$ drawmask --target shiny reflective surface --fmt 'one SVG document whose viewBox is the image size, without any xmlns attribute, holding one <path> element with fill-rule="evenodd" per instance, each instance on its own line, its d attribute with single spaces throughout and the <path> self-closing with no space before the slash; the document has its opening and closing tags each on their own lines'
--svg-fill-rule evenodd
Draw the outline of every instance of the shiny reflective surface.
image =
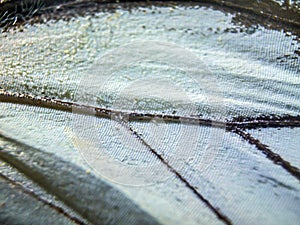
<svg viewBox="0 0 300 225">
<path fill-rule="evenodd" d="M 12 31 L 1 34 L 0 75 L 2 88 L 12 91 L 50 97 L 102 107 L 149 113 L 184 115 L 193 115 L 225 121 L 238 116 L 255 117 L 263 114 L 290 115 L 296 116 L 300 114 L 300 96 L 299 57 L 296 53 L 300 49 L 297 35 L 258 26 L 246 26 L 232 22 L 234 16 L 208 7 L 152 7 L 128 10 L 120 9 L 114 12 L 100 12 L 93 16 L 76 17 L 69 21 L 52 21 L 23 28 L 23 32 Z M 113 224 L 117 221 L 127 225 L 129 220 L 119 220 L 126 213 L 120 199 L 129 205 L 129 210 L 154 222 L 165 224 L 183 223 L 190 224 L 260 224 L 295 224 L 299 219 L 300 199 L 299 180 L 279 165 L 266 158 L 264 154 L 237 134 L 223 129 L 182 124 L 170 124 L 160 120 L 153 120 L 149 122 L 126 122 L 64 112 L 45 108 L 7 103 L 1 103 L 0 120 L 1 142 L 0 158 L 15 167 L 54 196 L 79 219 L 94 223 L 105 217 L 106 224 Z M 291 129 L 287 127 L 280 130 L 273 128 L 247 131 L 299 169 L 299 161 L 297 157 L 298 128 Z M 97 193 L 105 193 L 107 185 L 115 191 L 117 198 L 110 202 L 111 195 L 107 194 L 107 198 L 94 200 Z M 104 213 L 98 217 L 99 208 L 108 210 L 103 201 L 109 202 L 119 214 Z M 1 169 L 2 173 L 14 180 L 16 176 Z"/>
</svg>

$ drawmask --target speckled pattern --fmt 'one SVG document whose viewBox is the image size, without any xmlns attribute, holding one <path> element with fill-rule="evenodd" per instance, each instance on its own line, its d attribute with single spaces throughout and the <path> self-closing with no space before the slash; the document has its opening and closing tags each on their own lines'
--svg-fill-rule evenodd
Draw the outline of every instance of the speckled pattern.
<svg viewBox="0 0 300 225">
<path fill-rule="evenodd" d="M 35 219 L 47 214 L 45 221 L 50 223 L 57 216 L 59 224 L 259 224 L 296 224 L 299 220 L 300 201 L 298 145 L 299 141 L 300 89 L 299 37 L 293 32 L 270 28 L 264 24 L 241 22 L 240 18 L 244 12 L 252 12 L 245 2 L 242 14 L 221 10 L 218 4 L 213 7 L 197 4 L 185 5 L 175 4 L 132 7 L 120 7 L 113 5 L 113 10 L 102 10 L 81 16 L 70 16 L 65 20 L 49 19 L 44 23 L 27 24 L 0 34 L 0 158 L 3 162 L 0 167 L 1 179 L 0 222 L 22 223 L 22 218 L 35 211 Z M 37 224 L 36 220 L 27 218 L 22 224 Z M 14 200 L 18 206 L 6 203 L 15 192 Z M 185 123 L 184 118 L 192 118 L 196 123 Z M 13 217 L 15 210 L 21 212 L 18 217 Z M 24 203 L 28 201 L 28 208 L 23 212 Z M 40 205 L 38 209 L 31 207 L 36 204 Z M 4 216 L 11 209 L 11 214 Z"/>
</svg>

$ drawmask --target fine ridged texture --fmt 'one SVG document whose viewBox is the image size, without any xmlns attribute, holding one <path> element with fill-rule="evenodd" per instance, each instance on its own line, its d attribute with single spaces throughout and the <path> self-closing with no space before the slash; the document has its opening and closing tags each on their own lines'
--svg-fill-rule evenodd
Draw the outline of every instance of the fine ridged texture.
<svg viewBox="0 0 300 225">
<path fill-rule="evenodd" d="M 44 223 L 50 223 L 57 214 L 58 224 L 239 224 L 294 225 L 300 220 L 300 160 L 298 156 L 300 117 L 299 19 L 298 5 L 293 1 L 245 1 L 233 0 L 224 2 L 213 0 L 208 3 L 190 2 L 185 3 L 167 2 L 94 1 L 69 1 L 41 2 L 19 1 L 16 10 L 6 1 L 6 13 L 0 10 L 0 137 L 0 184 L 3 188 L 0 201 L 0 223 L 30 224 L 47 215 Z M 23 212 L 17 217 L 5 214 L 14 207 Z M 6 203 L 15 192 L 16 207 Z M 35 213 L 35 218 L 22 220 L 28 213 Z M 29 207 L 22 211 L 23 203 Z M 38 209 L 31 208 L 38 203 Z"/>
</svg>

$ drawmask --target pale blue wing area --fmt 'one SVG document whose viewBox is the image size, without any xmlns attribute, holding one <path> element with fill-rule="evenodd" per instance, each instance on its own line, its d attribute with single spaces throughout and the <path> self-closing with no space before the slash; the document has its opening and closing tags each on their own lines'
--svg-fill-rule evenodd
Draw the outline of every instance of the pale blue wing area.
<svg viewBox="0 0 300 225">
<path fill-rule="evenodd" d="M 171 112 L 176 108 L 179 114 L 189 113 L 186 109 L 194 107 L 199 115 L 214 116 L 215 108 L 222 108 L 224 117 L 233 117 L 238 115 L 281 114 L 299 115 L 299 58 L 293 55 L 299 46 L 294 35 L 286 36 L 283 32 L 257 27 L 248 28 L 231 24 L 232 15 L 204 8 L 187 8 L 179 7 L 175 9 L 167 8 L 151 8 L 133 9 L 132 13 L 120 9 L 113 13 L 99 13 L 94 17 L 80 17 L 68 22 L 61 21 L 27 27 L 23 33 L 1 34 L 1 86 L 9 90 L 31 93 L 37 95 L 45 95 L 57 98 L 88 102 L 102 106 L 113 107 L 122 107 L 115 102 L 121 102 L 127 110 L 129 103 L 134 108 L 147 111 L 149 107 L 156 112 Z M 164 83 L 175 86 L 186 94 L 177 98 L 170 92 L 169 97 L 160 90 L 160 98 L 153 93 L 152 98 L 146 90 L 147 83 L 153 85 L 152 91 Z M 124 59 L 122 65 L 103 68 L 102 62 L 108 63 L 111 55 L 115 57 L 111 59 L 111 63 L 117 63 L 120 58 Z M 167 51 L 166 55 L 156 56 L 167 48 L 163 44 L 177 47 L 173 52 Z M 139 47 L 141 59 L 137 60 L 136 53 L 129 51 Z M 182 83 L 182 79 L 194 79 L 193 86 L 186 80 Z M 150 57 L 149 50 L 153 50 L 155 57 Z M 193 65 L 181 68 L 184 62 Z M 129 62 L 126 68 L 124 64 L 127 58 Z M 231 34 L 227 29 L 237 31 Z M 152 10 L 162 12 L 152 14 Z M 206 81 L 210 81 L 209 85 L 205 86 Z M 140 85 L 146 89 L 139 90 Z M 104 75 L 109 71 L 109 77 Z M 159 58 L 161 62 L 154 60 Z"/>
<path fill-rule="evenodd" d="M 45 24 L 24 27 L 22 32 L 12 31 L 0 34 L 0 87 L 10 91 L 50 97 L 104 108 L 135 112 L 201 117 L 226 121 L 238 116 L 253 117 L 264 114 L 289 115 L 300 115 L 300 94 L 299 59 L 294 52 L 300 48 L 296 36 L 258 26 L 246 26 L 231 23 L 235 15 L 204 7 L 176 7 L 135 8 L 130 11 L 122 9 L 111 12 L 100 12 L 92 16 L 76 17 L 68 21 L 49 21 Z M 33 192 L 58 205 L 71 214 L 90 223 L 121 224 L 147 223 L 174 224 L 219 224 L 225 222 L 217 217 L 223 215 L 234 224 L 277 224 L 295 224 L 299 221 L 300 201 L 299 180 L 280 166 L 276 165 L 255 147 L 224 127 L 209 127 L 179 123 L 166 123 L 157 117 L 147 122 L 127 122 L 126 114 L 121 122 L 112 118 L 99 118 L 92 115 L 83 115 L 51 109 L 0 102 L 0 157 L 3 162 L 0 172 L 14 181 L 20 181 L 25 186 L 33 188 Z M 295 166 L 299 166 L 298 150 L 299 129 L 284 128 L 280 130 L 266 128 L 259 130 L 249 130 L 251 134 Z M 49 221 L 56 212 L 40 201 L 22 192 L 14 198 L 30 202 L 27 213 L 32 212 L 30 205 L 38 201 L 41 206 L 40 214 L 49 213 Z M 1 181 L 6 197 L 17 190 L 7 188 L 7 181 Z M 42 186 L 49 194 L 40 191 Z M 9 169 L 4 161 L 14 167 Z M 17 170 L 25 174 L 19 176 Z"/>
<path fill-rule="evenodd" d="M 267 145 L 276 153 L 280 155 L 291 163 L 299 168 L 300 166 L 300 156 L 299 151 L 300 147 L 300 129 L 298 128 L 289 129 L 287 128 L 283 128 L 277 129 L 273 128 L 269 128 L 267 129 L 262 129 L 250 130 L 249 133 L 251 133 L 255 138 L 260 140 Z"/>
<path fill-rule="evenodd" d="M 194 135 L 189 134 L 187 139 L 184 137 L 184 133 L 178 132 L 175 126 L 169 129 L 177 134 L 175 141 L 163 133 L 157 133 L 153 136 L 152 131 L 158 125 L 154 124 L 148 124 L 134 123 L 133 126 L 138 132 L 142 133 L 145 140 L 168 160 L 169 164 L 173 165 L 202 193 L 209 198 L 214 205 L 222 209 L 232 220 L 236 224 L 254 224 L 263 219 L 265 224 L 296 224 L 299 218 L 298 214 L 300 207 L 299 181 L 285 171 L 279 166 L 275 165 L 253 146 L 242 140 L 237 135 L 214 128 L 209 129 L 202 127 L 190 127 Z M 160 143 L 169 142 L 168 147 Z M 181 143 L 176 145 L 176 140 Z"/>
<path fill-rule="evenodd" d="M 74 115 L 70 113 L 60 113 L 47 109 L 43 109 L 0 103 L 6 107 L 6 117 L 1 117 L 1 134 L 9 138 L 13 138 L 25 144 L 14 144 L 4 138 L 1 139 L 1 157 L 22 171 L 28 176 L 84 218 L 93 223 L 98 223 L 99 219 L 104 218 L 110 223 L 106 216 L 111 217 L 111 223 L 121 222 L 115 212 L 110 212 L 110 205 L 117 207 L 124 224 L 129 223 L 125 218 L 127 208 L 131 211 L 131 201 L 163 224 L 172 224 L 186 221 L 190 224 L 208 223 L 217 224 L 221 223 L 202 201 L 196 198 L 192 192 L 183 184 L 163 165 L 133 136 L 112 120 L 102 119 L 88 116 Z M 131 199 L 123 199 L 122 195 L 114 197 L 114 203 L 107 199 L 102 199 L 103 195 L 110 199 L 111 192 L 119 192 Z M 100 158 L 107 155 L 111 156 L 112 161 L 104 161 Z M 98 148 L 93 148 L 93 144 L 99 144 Z M 79 128 L 84 128 L 84 134 Z M 96 159 L 93 165 L 92 158 Z M 122 168 L 119 163 L 124 164 Z M 9 130 L 7 125 L 11 125 Z M 101 148 L 101 144 L 106 147 Z M 110 187 L 108 192 L 106 187 Z M 99 214 L 102 210 L 104 214 Z M 178 213 L 173 214 L 174 210 Z M 25 185 L 29 182 L 25 181 Z"/>
</svg>

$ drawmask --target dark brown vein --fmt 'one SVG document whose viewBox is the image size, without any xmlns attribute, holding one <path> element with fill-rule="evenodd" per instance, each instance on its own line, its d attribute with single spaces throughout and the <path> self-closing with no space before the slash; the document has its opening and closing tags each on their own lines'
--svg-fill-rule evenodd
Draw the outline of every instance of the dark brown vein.
<svg viewBox="0 0 300 225">
<path fill-rule="evenodd" d="M 283 116 L 276 115 L 270 114 L 272 115 L 261 115 L 257 117 L 249 117 L 241 116 L 233 118 L 230 123 L 231 124 L 235 127 L 241 128 L 244 129 L 253 129 L 269 127 L 277 128 L 284 127 L 300 127 L 300 116 L 282 115 Z"/>
<path fill-rule="evenodd" d="M 295 167 L 296 166 L 291 165 L 291 163 L 283 159 L 280 155 L 275 153 L 266 145 L 262 143 L 257 139 L 256 139 L 250 135 L 250 134 L 243 130 L 238 128 L 237 128 L 232 131 L 240 135 L 243 139 L 247 141 L 251 144 L 256 146 L 256 148 L 264 154 L 265 154 L 267 158 L 274 162 L 276 164 L 281 166 L 293 176 L 299 180 L 300 182 L 300 172 L 299 168 Z"/>
<path fill-rule="evenodd" d="M 57 110 L 82 114 L 94 115 L 98 117 L 107 118 L 125 118 L 129 121 L 141 121 L 148 122 L 157 119 L 167 122 L 189 124 L 208 126 L 218 127 L 222 129 L 233 130 L 237 127 L 245 129 L 254 129 L 268 127 L 300 127 L 300 116 L 290 116 L 286 115 L 279 117 L 257 117 L 241 119 L 241 117 L 234 118 L 232 121 L 223 121 L 204 118 L 200 118 L 195 116 L 184 116 L 163 114 L 145 113 L 136 112 L 134 111 L 116 110 L 98 107 L 80 104 L 72 102 L 59 100 L 47 97 L 38 97 L 28 94 L 13 93 L 0 89 L 0 102 L 6 102 L 53 109 Z"/>
<path fill-rule="evenodd" d="M 6 29 L 23 23 L 44 22 L 46 17 L 47 20 L 54 19 L 68 19 L 80 15 L 85 15 L 89 12 L 97 12 L 101 10 L 113 10 L 121 6 L 130 10 L 131 8 L 141 6 L 150 6 L 154 5 L 159 6 L 172 6 L 175 4 L 185 6 L 201 5 L 202 6 L 211 6 L 222 11 L 236 14 L 236 12 L 241 12 L 233 18 L 249 27 L 249 20 L 251 25 L 258 23 L 268 28 L 272 27 L 279 30 L 283 29 L 299 34 L 299 30 L 300 24 L 298 19 L 299 17 L 299 13 L 296 7 L 295 8 L 290 5 L 286 5 L 282 7 L 278 4 L 272 1 L 247 1 L 239 0 L 231 1 L 215 0 L 181 1 L 167 0 L 163 1 L 151 0 L 91 0 L 59 0 L 53 1 L 49 0 L 37 1 L 28 0 L 16 1 L 3 1 L 0 4 L 0 27 L 5 25 Z M 28 7 L 23 8 L 24 2 Z"/>
<path fill-rule="evenodd" d="M 223 222 L 228 225 L 232 225 L 233 224 L 229 218 L 225 215 L 217 208 L 212 205 L 209 201 L 209 200 L 205 198 L 202 194 L 198 192 L 192 184 L 186 179 L 185 179 L 183 175 L 181 175 L 179 171 L 178 171 L 164 159 L 162 155 L 161 155 L 144 140 L 130 125 L 126 122 L 119 121 L 122 125 L 126 127 L 133 135 L 157 157 L 178 179 L 186 185 L 186 187 L 190 189 L 201 201 L 205 203 L 208 208 Z"/>
<path fill-rule="evenodd" d="M 78 218 L 71 215 L 62 208 L 42 198 L 36 194 L 32 191 L 18 183 L 1 173 L 0 172 L 0 177 L 4 179 L 8 182 L 16 187 L 24 193 L 27 194 L 35 199 L 51 208 L 57 212 L 64 215 L 65 217 L 69 219 L 76 224 L 82 225 L 86 225 L 88 224 L 84 222 Z"/>
<path fill-rule="evenodd" d="M 174 174 L 202 201 L 214 212 L 217 217 L 227 224 L 232 224 L 232 222 L 216 208 L 205 198 L 174 168 L 131 127 L 124 121 L 139 121 L 148 122 L 154 119 L 161 119 L 166 122 L 200 125 L 218 127 L 239 134 L 243 139 L 247 140 L 250 144 L 254 145 L 272 161 L 276 164 L 281 166 L 300 181 L 300 172 L 298 168 L 292 165 L 281 157 L 281 156 L 275 153 L 267 146 L 263 144 L 248 133 L 243 130 L 246 129 L 254 129 L 268 127 L 300 127 L 300 116 L 291 116 L 287 115 L 279 116 L 272 115 L 255 117 L 236 117 L 229 121 L 221 121 L 204 118 L 200 118 L 195 116 L 185 116 L 158 114 L 116 110 L 91 106 L 72 102 L 59 100 L 47 97 L 38 97 L 27 94 L 13 93 L 0 89 L 0 102 L 4 102 L 34 106 L 81 114 L 93 115 L 99 117 L 112 119 L 122 123 L 137 138 Z"/>
<path fill-rule="evenodd" d="M 28 94 L 13 93 L 0 89 L 0 102 L 6 102 L 53 109 L 63 111 L 81 114 L 92 115 L 103 118 L 107 118 L 122 121 L 139 121 L 148 122 L 157 119 L 167 122 L 189 124 L 207 126 L 211 126 L 232 131 L 240 135 L 251 144 L 253 144 L 271 160 L 276 164 L 279 164 L 291 174 L 299 180 L 300 180 L 300 173 L 298 168 L 292 165 L 277 154 L 273 152 L 265 145 L 264 145 L 243 130 L 246 129 L 255 129 L 269 127 L 300 127 L 300 115 L 296 116 L 291 116 L 287 115 L 279 116 L 272 115 L 255 117 L 236 117 L 229 121 L 220 121 L 211 119 L 195 117 L 196 116 L 184 116 L 172 115 L 158 114 L 116 110 L 85 105 L 72 102 L 59 100 L 47 97 L 38 97 Z"/>
</svg>

